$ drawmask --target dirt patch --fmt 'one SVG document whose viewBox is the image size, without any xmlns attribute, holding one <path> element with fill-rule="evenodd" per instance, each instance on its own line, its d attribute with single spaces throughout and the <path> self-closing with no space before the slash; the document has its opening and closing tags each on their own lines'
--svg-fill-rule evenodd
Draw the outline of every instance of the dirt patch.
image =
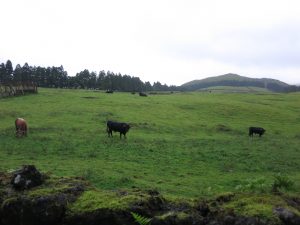
<svg viewBox="0 0 300 225">
<path fill-rule="evenodd" d="M 231 128 L 227 126 L 222 124 L 218 124 L 217 126 L 216 124 L 216 131 L 221 132 L 229 132 L 233 130 Z"/>
<path fill-rule="evenodd" d="M 89 99 L 97 99 L 99 97 L 91 96 L 85 96 L 80 98 Z"/>
</svg>

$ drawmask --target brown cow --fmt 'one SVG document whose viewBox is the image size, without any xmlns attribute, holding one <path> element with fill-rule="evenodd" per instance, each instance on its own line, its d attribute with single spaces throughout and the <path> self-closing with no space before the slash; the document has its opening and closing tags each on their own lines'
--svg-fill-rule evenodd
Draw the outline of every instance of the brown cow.
<svg viewBox="0 0 300 225">
<path fill-rule="evenodd" d="M 21 118 L 17 118 L 15 121 L 16 131 L 16 136 L 18 137 L 25 136 L 23 135 L 27 136 L 27 124 L 25 120 Z"/>
</svg>

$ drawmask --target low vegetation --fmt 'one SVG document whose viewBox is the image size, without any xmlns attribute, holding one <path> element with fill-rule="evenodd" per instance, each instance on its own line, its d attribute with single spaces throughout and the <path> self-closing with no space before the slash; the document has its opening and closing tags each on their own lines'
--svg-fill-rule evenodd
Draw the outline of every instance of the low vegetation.
<svg viewBox="0 0 300 225">
<path fill-rule="evenodd" d="M 84 179 L 76 177 L 72 178 L 67 178 L 57 177 L 50 174 L 42 174 L 43 181 L 40 185 L 22 190 L 16 189 L 11 185 L 12 173 L 6 173 L 0 172 L 0 225 L 12 224 L 37 225 L 43 224 L 50 225 L 67 225 L 100 224 L 130 225 L 135 224 L 146 225 L 150 224 L 154 225 L 207 224 L 218 224 L 222 225 L 231 224 L 276 225 L 294 225 L 299 224 L 300 216 L 299 208 L 300 206 L 300 198 L 285 194 L 274 194 L 268 193 L 264 194 L 242 193 L 238 194 L 230 193 L 222 193 L 207 199 L 177 199 L 167 198 L 159 193 L 157 190 L 124 189 L 107 191 L 95 188 Z M 25 173 L 21 172 L 21 176 L 28 181 Z"/>
</svg>

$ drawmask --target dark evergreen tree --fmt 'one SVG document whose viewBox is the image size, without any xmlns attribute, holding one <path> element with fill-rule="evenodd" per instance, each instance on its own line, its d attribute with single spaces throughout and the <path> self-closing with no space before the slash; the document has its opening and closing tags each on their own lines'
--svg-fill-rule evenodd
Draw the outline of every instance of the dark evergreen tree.
<svg viewBox="0 0 300 225">
<path fill-rule="evenodd" d="M 88 87 L 90 76 L 89 70 L 86 69 L 76 74 L 77 82 L 79 84 L 80 88 L 88 88 Z"/>
<path fill-rule="evenodd" d="M 97 88 L 104 90 L 105 90 L 104 83 L 104 81 L 106 74 L 104 70 L 102 70 L 101 72 L 100 70 L 97 80 Z"/>
<path fill-rule="evenodd" d="M 39 85 L 37 86 L 44 87 L 48 87 L 47 80 L 47 75 L 46 68 L 38 66 L 39 67 L 35 68 L 34 73 L 35 82 Z"/>
<path fill-rule="evenodd" d="M 0 66 L 0 83 L 4 83 L 6 74 L 5 64 L 3 63 L 1 63 Z"/>
<path fill-rule="evenodd" d="M 18 84 L 22 83 L 22 78 L 23 74 L 22 76 L 23 71 L 21 66 L 19 65 L 21 64 L 17 64 L 13 73 L 13 79 L 14 83 Z"/>
<path fill-rule="evenodd" d="M 93 72 L 90 73 L 88 83 L 88 88 L 93 89 L 95 89 L 97 84 L 97 73 L 93 71 Z"/>
<path fill-rule="evenodd" d="M 4 82 L 8 84 L 12 82 L 13 78 L 13 69 L 12 62 L 9 60 L 7 60 L 5 67 L 5 75 Z"/>
<path fill-rule="evenodd" d="M 21 78 L 23 83 L 27 83 L 31 81 L 32 79 L 31 80 L 32 76 L 32 67 L 29 66 L 28 63 L 25 63 L 22 68 L 22 74 Z"/>
<path fill-rule="evenodd" d="M 152 87 L 150 82 L 145 82 L 145 91 L 152 91 Z"/>
<path fill-rule="evenodd" d="M 155 91 L 159 91 L 163 90 L 163 87 L 161 83 L 159 82 L 154 82 L 153 86 L 153 90 Z"/>
</svg>

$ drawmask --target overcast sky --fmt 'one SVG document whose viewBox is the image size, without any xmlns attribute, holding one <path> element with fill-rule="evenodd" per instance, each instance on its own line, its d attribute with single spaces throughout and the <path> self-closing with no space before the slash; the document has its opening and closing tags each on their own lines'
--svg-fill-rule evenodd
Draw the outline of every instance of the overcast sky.
<svg viewBox="0 0 300 225">
<path fill-rule="evenodd" d="M 300 0 L 294 0 L 150 0 L 7 0 L 0 0 L 1 11 L 0 16 L 1 25 L 0 42 L 0 62 L 5 62 L 9 58 L 15 66 L 18 62 L 22 65 L 27 61 L 30 65 L 51 66 L 58 66 L 63 65 L 71 76 L 84 69 L 97 72 L 103 70 L 140 77 L 144 81 L 159 81 L 163 83 L 179 85 L 188 81 L 228 73 L 235 73 L 251 77 L 268 77 L 278 79 L 292 84 L 300 82 Z"/>
</svg>

